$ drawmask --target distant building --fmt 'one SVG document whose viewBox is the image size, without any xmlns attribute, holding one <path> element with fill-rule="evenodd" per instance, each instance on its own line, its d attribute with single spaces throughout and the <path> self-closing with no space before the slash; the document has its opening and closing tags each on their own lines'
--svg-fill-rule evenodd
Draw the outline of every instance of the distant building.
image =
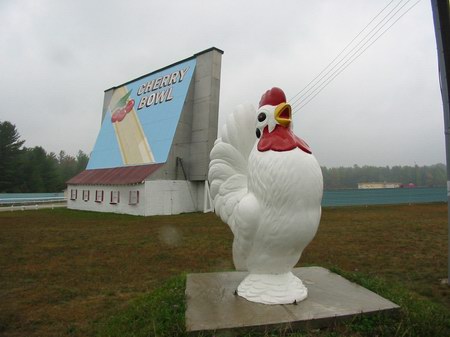
<svg viewBox="0 0 450 337">
<path fill-rule="evenodd" d="M 415 184 L 410 182 L 409 184 L 404 184 L 400 186 L 403 188 L 415 188 L 416 186 Z"/>
<path fill-rule="evenodd" d="M 199 211 L 206 211 L 211 207 L 207 179 L 210 152 L 217 137 L 221 63 L 222 50 L 211 48 L 191 57 L 105 91 L 102 115 L 102 125 L 86 170 L 67 181 L 68 208 L 93 211 L 123 213 L 147 216 Z"/>
<path fill-rule="evenodd" d="M 365 182 L 361 183 L 358 183 L 358 189 L 381 189 L 388 188 L 390 189 L 394 188 L 398 188 L 402 187 L 402 184 L 400 183 L 380 182 Z"/>
</svg>

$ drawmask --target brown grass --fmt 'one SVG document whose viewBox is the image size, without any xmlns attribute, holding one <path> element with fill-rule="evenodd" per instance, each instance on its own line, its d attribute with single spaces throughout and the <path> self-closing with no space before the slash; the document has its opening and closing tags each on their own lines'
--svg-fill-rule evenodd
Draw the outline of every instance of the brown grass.
<svg viewBox="0 0 450 337">
<path fill-rule="evenodd" d="M 304 252 L 301 262 L 305 262 L 329 267 L 336 266 L 347 271 L 359 271 L 368 275 L 376 275 L 403 284 L 408 288 L 424 296 L 445 304 L 450 308 L 450 287 L 441 284 L 441 280 L 447 277 L 447 204 L 420 204 L 412 205 L 335 208 L 325 208 L 317 236 Z"/>
<path fill-rule="evenodd" d="M 169 277 L 185 272 L 223 271 L 233 269 L 231 254 L 232 235 L 227 227 L 213 214 L 191 214 L 147 218 L 56 209 L 7 213 L 0 213 L 0 336 L 89 336 L 93 334 L 92 322 L 109 314 L 119 306 L 124 306 L 128 300 L 156 288 Z M 370 275 L 376 275 L 402 284 L 425 297 L 444 304 L 450 309 L 449 286 L 440 284 L 440 279 L 447 278 L 447 204 L 425 204 L 420 205 L 331 208 L 324 209 L 321 225 L 316 238 L 303 254 L 300 265 L 336 266 L 347 271 L 357 270 Z"/>
</svg>

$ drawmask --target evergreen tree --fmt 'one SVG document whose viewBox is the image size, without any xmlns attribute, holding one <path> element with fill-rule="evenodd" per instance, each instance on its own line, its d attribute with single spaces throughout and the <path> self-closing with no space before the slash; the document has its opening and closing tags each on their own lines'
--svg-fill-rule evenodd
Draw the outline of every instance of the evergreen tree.
<svg viewBox="0 0 450 337">
<path fill-rule="evenodd" d="M 73 156 L 67 155 L 64 151 L 60 151 L 58 161 L 61 180 L 61 186 L 63 190 L 65 187 L 65 182 L 74 176 L 78 173 L 77 169 L 77 161 Z"/>
<path fill-rule="evenodd" d="M 24 141 L 20 140 L 20 136 L 15 126 L 9 122 L 0 122 L 0 193 L 9 192 L 20 192 L 24 193 L 39 192 L 61 192 L 66 186 L 65 182 L 86 168 L 89 158 L 81 149 L 75 157 L 68 155 L 62 150 L 58 156 L 54 153 L 47 153 L 43 148 L 39 146 L 32 148 L 22 148 Z"/>
<path fill-rule="evenodd" d="M 20 136 L 14 124 L 7 121 L 1 122 L 0 120 L 0 192 L 14 192 L 17 185 L 20 181 L 20 177 L 18 177 L 17 170 L 20 163 L 21 149 L 24 141 L 20 140 Z"/>
<path fill-rule="evenodd" d="M 77 162 L 77 168 L 76 172 L 77 174 L 85 169 L 88 163 L 89 159 L 89 158 L 83 151 L 79 150 L 76 158 Z"/>
<path fill-rule="evenodd" d="M 60 184 L 61 178 L 59 174 L 58 162 L 55 153 L 50 153 L 46 155 L 43 165 L 42 177 L 44 181 L 45 187 L 45 192 L 49 193 L 62 191 Z"/>
</svg>

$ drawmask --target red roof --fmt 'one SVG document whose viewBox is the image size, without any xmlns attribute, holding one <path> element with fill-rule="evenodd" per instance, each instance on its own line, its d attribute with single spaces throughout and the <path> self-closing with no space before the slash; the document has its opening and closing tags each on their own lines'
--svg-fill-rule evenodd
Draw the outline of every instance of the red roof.
<svg viewBox="0 0 450 337">
<path fill-rule="evenodd" d="M 85 170 L 80 173 L 69 180 L 65 183 L 72 185 L 122 185 L 142 183 L 146 178 L 160 168 L 164 164 L 151 164 L 149 165 L 145 165 L 121 167 L 114 168 L 98 169 Z"/>
</svg>

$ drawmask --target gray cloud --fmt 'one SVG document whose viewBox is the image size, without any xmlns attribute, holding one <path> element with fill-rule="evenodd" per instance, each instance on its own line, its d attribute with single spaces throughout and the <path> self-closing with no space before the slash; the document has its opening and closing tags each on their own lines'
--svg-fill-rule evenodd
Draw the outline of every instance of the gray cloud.
<svg viewBox="0 0 450 337">
<path fill-rule="evenodd" d="M 289 97 L 293 96 L 321 71 L 385 4 L 371 0 L 315 1 L 166 1 L 86 1 L 2 1 L 0 15 L 4 28 L 0 32 L 1 51 L 0 76 L 0 119 L 15 122 L 27 146 L 41 145 L 48 151 L 57 152 L 62 149 L 74 154 L 80 149 L 89 153 L 92 149 L 99 130 L 104 90 L 192 55 L 213 45 L 224 50 L 220 104 L 220 123 L 237 104 L 250 102 L 256 105 L 262 93 L 272 86 L 281 86 Z M 362 165 L 431 164 L 445 161 L 442 108 L 437 72 L 436 50 L 431 9 L 428 1 L 422 1 L 406 15 L 388 32 L 295 116 L 295 131 L 309 143 L 322 165 L 333 166 Z"/>
</svg>

